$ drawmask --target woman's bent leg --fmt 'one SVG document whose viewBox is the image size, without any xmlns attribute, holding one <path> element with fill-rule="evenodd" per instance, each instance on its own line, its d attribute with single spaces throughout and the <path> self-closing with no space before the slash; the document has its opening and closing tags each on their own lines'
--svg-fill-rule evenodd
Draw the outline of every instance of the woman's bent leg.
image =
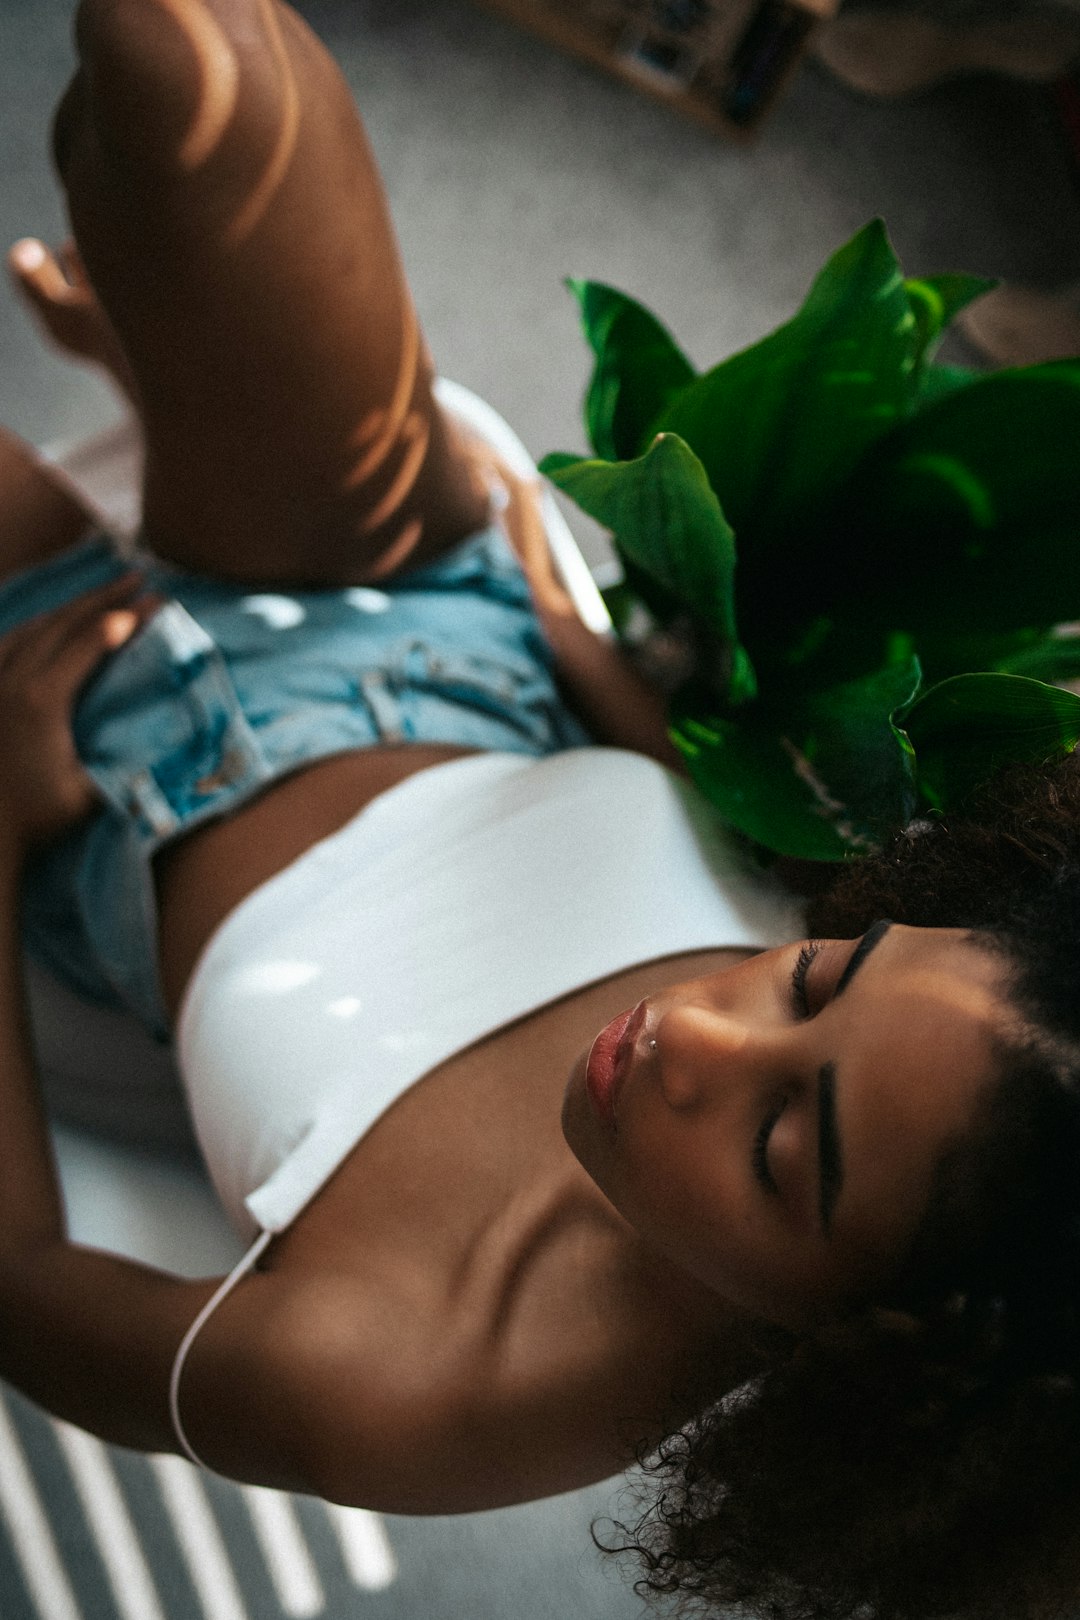
<svg viewBox="0 0 1080 1620">
<path fill-rule="evenodd" d="M 132 368 L 147 439 L 146 543 L 180 565 L 239 579 L 334 584 L 374 579 L 437 555 L 486 521 L 486 504 L 458 442 L 431 397 L 431 364 L 417 325 L 376 168 L 346 86 L 328 54 L 293 11 L 276 0 L 81 0 L 77 29 L 81 65 L 56 115 L 56 153 L 82 258 Z"/>
<path fill-rule="evenodd" d="M 29 446 L 0 428 L 0 580 L 33 566 L 73 545 L 89 531 L 92 525 L 88 514 L 71 494 L 43 466 Z"/>
</svg>

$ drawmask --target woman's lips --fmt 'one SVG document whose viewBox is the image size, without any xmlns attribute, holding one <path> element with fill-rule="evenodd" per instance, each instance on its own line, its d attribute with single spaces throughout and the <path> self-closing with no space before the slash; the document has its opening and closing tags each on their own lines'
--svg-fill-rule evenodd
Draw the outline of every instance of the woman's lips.
<svg viewBox="0 0 1080 1620">
<path fill-rule="evenodd" d="M 610 1022 L 595 1038 L 587 1062 L 585 1076 L 586 1089 L 595 1112 L 603 1122 L 611 1126 L 615 1125 L 615 1104 L 619 1088 L 632 1059 L 634 1045 L 646 1018 L 647 1004 L 643 1001 Z"/>
</svg>

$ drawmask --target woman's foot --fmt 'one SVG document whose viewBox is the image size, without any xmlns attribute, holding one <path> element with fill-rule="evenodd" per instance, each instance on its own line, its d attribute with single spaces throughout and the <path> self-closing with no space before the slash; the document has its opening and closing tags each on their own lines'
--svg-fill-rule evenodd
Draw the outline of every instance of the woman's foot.
<svg viewBox="0 0 1080 1620">
<path fill-rule="evenodd" d="M 101 366 L 128 399 L 134 400 L 134 383 L 120 343 L 91 285 L 74 243 L 69 240 L 55 253 L 35 238 L 25 238 L 15 243 L 8 253 L 8 268 L 19 291 L 29 305 L 46 338 L 69 357 Z"/>
<path fill-rule="evenodd" d="M 1040 16 L 985 21 L 978 24 L 950 24 L 900 10 L 847 12 L 817 30 L 814 47 L 818 59 L 848 87 L 878 99 L 898 99 L 916 94 L 954 76 L 974 72 L 994 72 L 1034 81 L 1049 81 L 1061 76 L 1080 55 L 1080 18 Z"/>
<path fill-rule="evenodd" d="M 955 321 L 963 336 L 998 366 L 1021 366 L 1080 356 L 1080 286 L 1056 293 L 1039 292 L 1004 282 L 961 312 Z"/>
</svg>

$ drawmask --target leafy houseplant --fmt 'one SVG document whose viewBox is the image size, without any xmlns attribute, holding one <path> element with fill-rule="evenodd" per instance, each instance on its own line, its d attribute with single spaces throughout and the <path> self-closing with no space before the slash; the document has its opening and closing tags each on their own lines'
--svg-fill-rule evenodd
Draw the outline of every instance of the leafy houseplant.
<svg viewBox="0 0 1080 1620">
<path fill-rule="evenodd" d="M 599 283 L 571 281 L 596 362 L 584 409 L 595 457 L 549 454 L 540 469 L 612 534 L 625 574 L 612 608 L 644 607 L 654 624 L 676 631 L 689 651 L 691 673 L 671 698 L 672 734 L 694 778 L 727 821 L 766 849 L 817 861 L 866 851 L 920 811 L 950 808 L 1005 760 L 1046 758 L 1080 740 L 1080 698 L 1049 683 L 1080 675 L 1080 640 L 1054 628 L 1080 615 L 1080 360 L 985 374 L 933 363 L 934 350 L 951 317 L 993 283 L 964 274 L 905 281 L 881 221 L 872 221 L 828 261 L 795 318 L 761 341 L 699 376 L 657 319 L 632 299 Z"/>
</svg>

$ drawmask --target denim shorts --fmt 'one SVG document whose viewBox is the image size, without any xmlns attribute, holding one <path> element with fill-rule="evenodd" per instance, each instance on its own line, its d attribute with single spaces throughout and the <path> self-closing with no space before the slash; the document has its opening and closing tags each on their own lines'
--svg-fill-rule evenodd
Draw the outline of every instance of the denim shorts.
<svg viewBox="0 0 1080 1620">
<path fill-rule="evenodd" d="M 73 719 L 78 752 L 105 801 L 101 811 L 31 863 L 24 887 L 24 939 L 29 950 L 63 981 L 95 1002 L 127 1009 L 163 1040 L 169 1036 L 157 971 L 157 919 L 150 861 L 161 846 L 200 823 L 234 809 L 275 779 L 317 758 L 379 744 L 426 743 L 544 755 L 591 740 L 557 691 L 549 648 L 541 633 L 521 570 L 500 528 L 492 526 L 467 539 L 436 562 L 375 587 L 262 590 L 181 571 L 144 554 L 135 559 L 149 586 L 166 604 L 98 671 L 81 695 Z M 0 584 L 0 632 L 108 581 L 126 569 L 111 540 L 99 536 Z"/>
</svg>

